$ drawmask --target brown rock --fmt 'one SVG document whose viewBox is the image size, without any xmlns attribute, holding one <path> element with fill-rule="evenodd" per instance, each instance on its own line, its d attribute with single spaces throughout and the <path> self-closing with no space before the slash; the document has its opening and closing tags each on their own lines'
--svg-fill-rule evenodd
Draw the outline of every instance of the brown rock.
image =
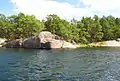
<svg viewBox="0 0 120 81">
<path fill-rule="evenodd" d="M 21 48 L 22 46 L 22 41 L 24 40 L 20 39 L 15 40 L 7 43 L 8 44 L 3 45 L 8 48 Z"/>
<path fill-rule="evenodd" d="M 60 37 L 56 35 L 51 33 L 52 32 L 45 31 L 41 32 L 38 36 L 39 37 L 33 36 L 35 37 L 31 37 L 25 40 L 23 40 L 21 39 L 10 42 L 8 42 L 5 46 L 5 47 L 14 48 L 14 47 L 21 48 L 40 48 L 44 49 L 57 48 L 76 48 L 79 46 L 74 45 L 71 43 L 67 42 L 63 40 L 62 41 L 62 37 L 61 39 Z"/>
<path fill-rule="evenodd" d="M 67 42 L 63 40 L 62 39 L 62 38 L 56 35 L 51 33 L 52 32 L 44 31 L 40 33 L 38 37 L 41 39 L 42 46 L 40 47 L 45 48 L 77 48 L 78 46 L 77 45 L 73 45 L 72 43 Z"/>
<path fill-rule="evenodd" d="M 22 46 L 24 48 L 41 48 L 40 38 L 38 37 L 34 37 L 36 36 L 29 38 L 23 41 Z"/>
<path fill-rule="evenodd" d="M 50 41 L 50 44 L 51 48 L 62 48 L 63 41 L 59 40 L 52 39 L 54 40 Z"/>
</svg>

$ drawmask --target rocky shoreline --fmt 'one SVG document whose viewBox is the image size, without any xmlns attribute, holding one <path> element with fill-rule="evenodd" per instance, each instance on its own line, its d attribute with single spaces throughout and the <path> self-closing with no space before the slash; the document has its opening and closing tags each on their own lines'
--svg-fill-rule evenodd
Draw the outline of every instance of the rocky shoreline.
<svg viewBox="0 0 120 81">
<path fill-rule="evenodd" d="M 0 47 L 13 48 L 27 48 L 42 49 L 49 49 L 64 48 L 70 48 L 74 49 L 72 48 L 85 47 L 120 47 L 120 42 L 119 38 L 118 40 L 113 40 L 105 41 L 101 42 L 91 43 L 87 45 L 82 46 L 80 45 L 70 43 L 64 40 L 60 37 L 58 35 L 52 34 L 53 33 L 46 31 L 42 31 L 44 32 L 39 32 L 41 33 L 37 36 L 35 36 L 25 39 L 18 39 L 8 42 L 7 43 L 5 39 L 0 39 Z"/>
<path fill-rule="evenodd" d="M 106 41 L 94 43 L 89 44 L 89 46 L 104 47 L 120 47 L 120 41 L 118 40 L 108 40 L 110 41 Z"/>
<path fill-rule="evenodd" d="M 37 36 L 35 36 L 25 39 L 17 39 L 13 41 L 7 42 L 7 43 L 2 45 L 2 47 L 11 48 L 31 48 L 46 49 L 61 48 L 76 48 L 80 46 L 76 45 L 75 45 L 64 40 L 58 36 L 54 34 L 51 34 L 53 33 L 46 31 L 42 31 L 44 32 L 39 32 L 41 33 Z M 3 43 L 2 41 L 1 45 Z"/>
</svg>

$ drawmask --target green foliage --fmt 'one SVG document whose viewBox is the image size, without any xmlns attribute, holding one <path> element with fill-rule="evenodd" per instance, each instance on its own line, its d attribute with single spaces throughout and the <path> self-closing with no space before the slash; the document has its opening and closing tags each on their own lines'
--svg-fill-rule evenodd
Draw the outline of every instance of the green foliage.
<svg viewBox="0 0 120 81">
<path fill-rule="evenodd" d="M 31 16 L 23 14 L 24 13 L 20 13 L 17 15 L 12 15 L 8 17 L 4 17 L 6 16 L 1 14 L 0 19 L 0 30 L 1 34 L 0 36 L 4 38 L 8 38 L 6 39 L 11 40 L 22 38 L 26 38 L 32 36 L 41 31 L 44 29 L 41 25 L 41 23 L 37 18 L 36 20 L 35 16 L 31 15 Z"/>
<path fill-rule="evenodd" d="M 66 40 L 70 42 L 82 43 L 87 44 L 87 43 L 96 42 L 107 40 L 116 39 L 120 37 L 120 19 L 118 18 L 115 19 L 113 16 L 107 16 L 109 17 L 102 16 L 104 17 L 100 18 L 96 15 L 92 18 L 90 17 L 84 17 L 80 20 L 82 21 L 78 21 L 73 18 L 71 21 L 72 22 L 69 22 L 60 18 L 60 17 L 54 14 L 52 15 L 48 15 L 45 22 L 45 28 L 46 30 L 58 35 L 62 37 Z"/>
<path fill-rule="evenodd" d="M 92 18 L 90 17 L 84 17 L 79 21 L 74 18 L 69 22 L 67 20 L 63 19 L 62 19 L 58 16 L 54 14 L 48 15 L 44 21 L 43 19 L 40 23 L 40 20 L 36 19 L 35 16 L 31 15 L 26 15 L 22 13 L 20 13 L 16 15 L 12 15 L 8 17 L 7 18 L 4 14 L 0 14 L 0 38 L 6 38 L 7 40 L 11 40 L 23 38 L 27 38 L 31 36 L 38 35 L 39 32 L 44 31 L 42 30 L 53 32 L 51 33 L 59 35 L 62 39 L 63 39 L 67 41 L 81 44 L 87 44 L 93 42 L 97 42 L 101 41 L 117 39 L 120 38 L 120 18 L 116 18 L 112 16 L 111 15 L 107 17 L 103 16 L 104 17 L 100 18 L 96 15 Z"/>
<path fill-rule="evenodd" d="M 59 19 L 61 18 L 56 15 L 54 13 L 53 15 L 49 15 L 46 17 L 45 26 L 46 31 L 49 31 L 53 33 L 54 34 L 56 34 L 62 37 L 64 38 L 62 39 L 69 40 L 71 39 L 72 32 L 71 34 L 72 29 L 71 31 L 71 26 L 69 22 L 65 20 L 61 19 Z"/>
</svg>

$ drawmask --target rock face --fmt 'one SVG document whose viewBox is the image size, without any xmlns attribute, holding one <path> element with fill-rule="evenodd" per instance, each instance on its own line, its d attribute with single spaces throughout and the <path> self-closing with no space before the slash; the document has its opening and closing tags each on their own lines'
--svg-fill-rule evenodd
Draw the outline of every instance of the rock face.
<svg viewBox="0 0 120 81">
<path fill-rule="evenodd" d="M 68 42 L 64 41 L 62 48 L 75 48 L 80 47 L 78 45 L 74 45 Z"/>
<path fill-rule="evenodd" d="M 23 39 L 22 41 L 22 39 L 19 39 L 9 42 L 7 44 L 3 45 L 8 48 L 21 48 L 22 46 Z"/>
<path fill-rule="evenodd" d="M 115 40 L 111 40 L 109 41 L 105 41 L 105 44 L 102 46 L 113 47 L 120 47 L 120 42 Z"/>
<path fill-rule="evenodd" d="M 38 37 L 41 39 L 41 44 L 46 45 L 46 46 L 44 46 L 44 48 L 77 48 L 78 47 L 78 45 L 73 45 L 73 44 L 71 44 L 71 43 L 67 42 L 66 41 L 62 40 L 63 39 L 56 35 L 51 33 L 52 32 L 45 31 L 40 33 Z M 41 46 L 43 48 L 43 46 Z M 46 44 L 47 44 L 47 45 Z"/>
<path fill-rule="evenodd" d="M 2 44 L 5 43 L 6 40 L 1 38 L 0 39 L 0 47 L 2 47 Z"/>
<path fill-rule="evenodd" d="M 54 35 L 50 32 L 44 31 L 45 32 L 41 32 L 38 36 L 41 40 L 41 48 L 61 48 L 62 47 L 62 43 L 63 43 L 60 39 L 62 38 L 58 37 L 60 36 Z"/>
<path fill-rule="evenodd" d="M 6 40 L 1 38 L 0 39 L 0 44 L 4 43 Z"/>
<path fill-rule="evenodd" d="M 25 48 L 41 48 L 40 38 L 38 37 L 33 37 L 29 38 L 25 40 L 22 42 L 22 46 L 20 47 Z"/>
<path fill-rule="evenodd" d="M 44 49 L 59 48 L 76 48 L 79 46 L 75 45 L 74 45 L 70 43 L 63 40 L 61 39 L 63 38 L 58 37 L 60 36 L 55 35 L 50 32 L 46 31 L 43 31 L 45 32 L 41 32 L 38 36 L 31 37 L 25 40 L 18 39 L 18 40 L 13 41 L 6 44 L 5 47 L 14 48 L 14 47 L 17 48 L 39 48 Z"/>
<path fill-rule="evenodd" d="M 94 43 L 89 44 L 92 46 L 96 46 L 107 47 L 120 47 L 120 40 L 108 40 L 110 41 L 106 41 Z"/>
</svg>

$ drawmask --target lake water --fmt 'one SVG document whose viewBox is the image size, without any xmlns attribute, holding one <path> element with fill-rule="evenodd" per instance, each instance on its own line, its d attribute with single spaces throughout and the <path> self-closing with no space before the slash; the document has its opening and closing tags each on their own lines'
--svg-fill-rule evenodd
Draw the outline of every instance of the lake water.
<svg viewBox="0 0 120 81">
<path fill-rule="evenodd" d="M 0 48 L 0 81 L 120 81 L 120 48 L 81 48 L 72 50 L 68 49 L 57 49 L 49 50 L 29 49 L 8 49 Z"/>
</svg>

